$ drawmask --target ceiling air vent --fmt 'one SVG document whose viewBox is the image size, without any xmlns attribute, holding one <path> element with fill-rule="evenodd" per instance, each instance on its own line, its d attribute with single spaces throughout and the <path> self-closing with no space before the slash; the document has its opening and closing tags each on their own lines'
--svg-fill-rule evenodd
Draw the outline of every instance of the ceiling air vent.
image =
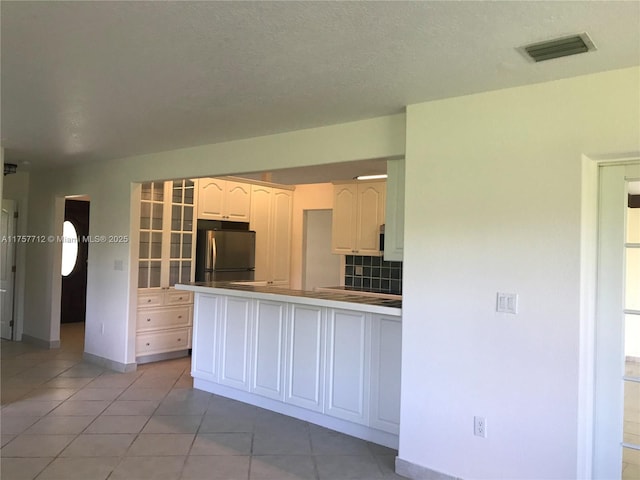
<svg viewBox="0 0 640 480">
<path fill-rule="evenodd" d="M 532 44 L 524 46 L 519 49 L 526 57 L 535 62 L 539 62 L 553 59 L 592 51 L 596 49 L 592 41 L 586 33 L 569 36 Z"/>
</svg>

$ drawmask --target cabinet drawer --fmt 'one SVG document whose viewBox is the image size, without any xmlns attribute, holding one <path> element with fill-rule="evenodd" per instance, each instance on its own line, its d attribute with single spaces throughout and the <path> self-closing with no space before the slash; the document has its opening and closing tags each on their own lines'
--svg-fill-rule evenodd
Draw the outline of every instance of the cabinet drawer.
<svg viewBox="0 0 640 480">
<path fill-rule="evenodd" d="M 136 342 L 136 353 L 138 356 L 150 354 L 180 350 L 191 348 L 191 328 L 187 328 L 175 329 L 167 331 L 147 333 L 137 335 Z"/>
<path fill-rule="evenodd" d="M 139 310 L 137 316 L 137 331 L 152 330 L 162 328 L 187 326 L 191 326 L 191 309 L 188 305 L 181 307 L 173 307 L 158 309 L 148 309 Z"/>
<path fill-rule="evenodd" d="M 153 292 L 151 293 L 142 293 L 138 295 L 138 308 L 144 307 L 162 306 L 164 297 L 164 292 Z"/>
<path fill-rule="evenodd" d="M 193 293 L 185 291 L 171 291 L 166 293 L 165 300 L 165 304 L 168 305 L 193 304 Z"/>
</svg>

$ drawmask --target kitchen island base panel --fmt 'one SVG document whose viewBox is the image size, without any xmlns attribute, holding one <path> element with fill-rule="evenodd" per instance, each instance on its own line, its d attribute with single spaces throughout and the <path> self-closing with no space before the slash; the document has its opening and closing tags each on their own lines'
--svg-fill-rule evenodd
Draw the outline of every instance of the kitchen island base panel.
<svg viewBox="0 0 640 480">
<path fill-rule="evenodd" d="M 275 400 L 199 378 L 194 378 L 194 388 L 269 410 L 349 435 L 364 440 L 398 450 L 398 436 L 396 435 L 329 416 Z"/>
</svg>

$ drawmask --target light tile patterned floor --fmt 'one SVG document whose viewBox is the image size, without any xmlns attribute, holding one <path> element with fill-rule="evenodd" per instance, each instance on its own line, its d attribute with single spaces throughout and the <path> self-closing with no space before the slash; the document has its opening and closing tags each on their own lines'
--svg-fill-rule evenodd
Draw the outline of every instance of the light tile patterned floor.
<svg viewBox="0 0 640 480">
<path fill-rule="evenodd" d="M 2 448 L 0 454 L 1 480 L 48 480 L 52 479 L 111 480 L 159 480 L 196 479 L 291 480 L 402 479 L 393 472 L 396 451 L 265 410 L 192 389 L 189 358 L 143 365 L 134 373 L 116 373 L 82 361 L 83 324 L 62 325 L 62 345 L 60 349 L 46 350 L 18 342 L 2 342 L 1 417 Z"/>
</svg>

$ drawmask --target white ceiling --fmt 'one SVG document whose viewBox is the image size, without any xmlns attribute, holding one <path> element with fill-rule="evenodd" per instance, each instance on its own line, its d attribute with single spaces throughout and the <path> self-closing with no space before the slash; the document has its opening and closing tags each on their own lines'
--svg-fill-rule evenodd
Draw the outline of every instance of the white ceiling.
<svg viewBox="0 0 640 480">
<path fill-rule="evenodd" d="M 5 161 L 33 168 L 95 161 L 337 123 L 402 112 L 407 104 L 544 81 L 640 64 L 640 1 L 591 1 L 491 2 L 487 1 L 335 2 L 134 2 L 59 2 L 1 1 L 1 141 L 5 149 Z M 588 31 L 598 51 L 536 64 L 527 62 L 515 48 L 531 42 Z"/>
</svg>

